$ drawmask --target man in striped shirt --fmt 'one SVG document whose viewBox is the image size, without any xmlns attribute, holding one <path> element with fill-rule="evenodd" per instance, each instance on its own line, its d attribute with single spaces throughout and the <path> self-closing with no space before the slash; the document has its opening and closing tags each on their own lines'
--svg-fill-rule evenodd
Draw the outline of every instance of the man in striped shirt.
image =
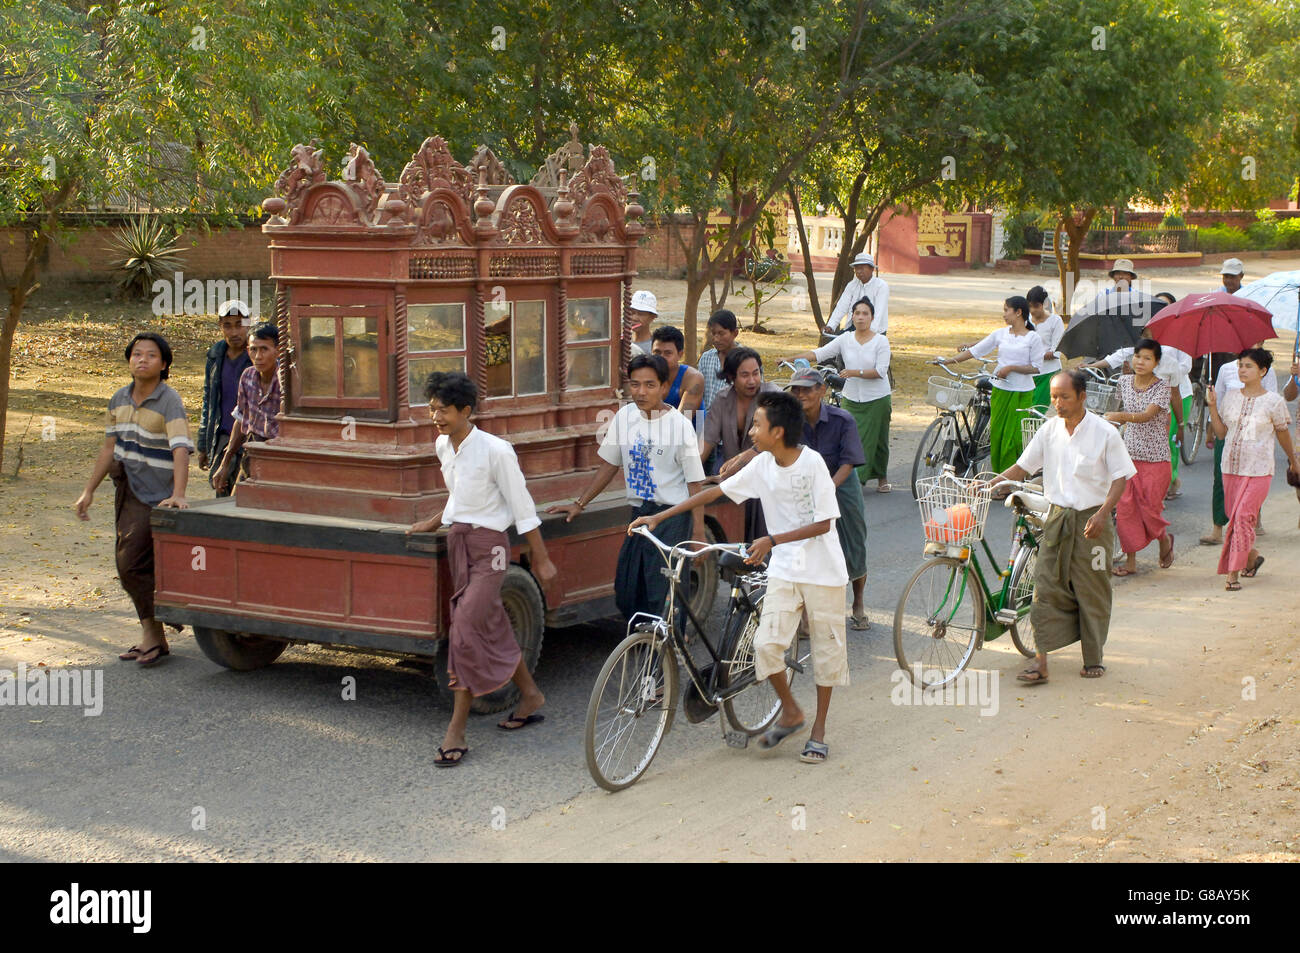
<svg viewBox="0 0 1300 953">
<path fill-rule="evenodd" d="M 172 350 L 163 336 L 149 332 L 137 334 L 124 351 L 134 381 L 115 393 L 109 403 L 104 441 L 87 485 L 74 506 L 79 518 L 86 521 L 96 488 L 110 474 L 115 487 L 116 561 L 120 582 L 134 604 L 143 630 L 141 643 L 118 656 L 122 659 L 150 666 L 169 653 L 162 625 L 154 617 L 154 566 L 150 516 L 152 506 L 188 508 L 185 496 L 192 445 L 186 414 L 179 394 L 165 383 L 172 360 Z"/>
</svg>

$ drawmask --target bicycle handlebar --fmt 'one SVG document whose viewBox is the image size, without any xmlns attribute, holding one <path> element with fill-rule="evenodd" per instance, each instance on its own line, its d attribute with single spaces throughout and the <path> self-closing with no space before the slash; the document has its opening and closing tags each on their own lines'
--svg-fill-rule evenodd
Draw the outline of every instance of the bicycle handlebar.
<svg viewBox="0 0 1300 953">
<path fill-rule="evenodd" d="M 981 371 L 967 375 L 951 370 L 947 364 L 938 360 L 928 361 L 927 364 L 937 366 L 944 370 L 947 374 L 955 379 L 964 380 L 974 380 L 981 377 L 990 376 L 991 372 L 988 370 L 988 366 L 994 362 L 985 359 L 977 358 L 980 362 L 981 366 Z"/>
<path fill-rule="evenodd" d="M 644 524 L 635 528 L 633 532 L 647 538 L 663 553 L 667 553 L 669 559 L 677 555 L 687 558 L 695 558 L 716 551 L 728 551 L 745 554 L 745 543 L 728 543 L 708 544 L 693 540 L 687 540 L 670 547 L 661 542 Z M 686 550 L 681 547 L 692 545 L 699 547 L 693 550 Z"/>
</svg>

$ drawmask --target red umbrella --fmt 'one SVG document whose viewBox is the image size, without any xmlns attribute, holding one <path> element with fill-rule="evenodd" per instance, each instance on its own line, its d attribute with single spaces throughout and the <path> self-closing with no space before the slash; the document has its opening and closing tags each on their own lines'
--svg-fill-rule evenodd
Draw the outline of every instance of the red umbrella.
<svg viewBox="0 0 1300 953">
<path fill-rule="evenodd" d="M 1275 336 L 1271 312 L 1256 302 L 1225 292 L 1212 292 L 1187 296 L 1177 302 L 1162 309 L 1143 331 L 1146 336 L 1190 355 L 1201 355 L 1217 352 L 1238 352 Z"/>
</svg>

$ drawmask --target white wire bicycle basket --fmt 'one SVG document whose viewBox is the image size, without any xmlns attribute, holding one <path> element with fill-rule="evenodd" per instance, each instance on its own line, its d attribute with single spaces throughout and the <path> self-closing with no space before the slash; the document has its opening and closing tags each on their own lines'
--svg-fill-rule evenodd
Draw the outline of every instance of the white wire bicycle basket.
<svg viewBox="0 0 1300 953">
<path fill-rule="evenodd" d="M 959 546 L 977 541 L 983 537 L 992 496 L 991 489 L 981 481 L 962 479 L 947 473 L 936 477 L 921 478 L 916 481 L 917 501 L 921 516 L 923 532 L 926 542 Z"/>
<path fill-rule="evenodd" d="M 963 409 L 975 397 L 975 388 L 965 382 L 945 377 L 933 376 L 928 379 L 926 401 L 942 411 L 953 411 Z"/>
<path fill-rule="evenodd" d="M 1086 409 L 1098 414 L 1104 414 L 1117 410 L 1119 406 L 1118 386 L 1091 380 L 1087 385 L 1086 390 L 1085 403 Z"/>
<path fill-rule="evenodd" d="M 1024 413 L 1021 420 L 1022 447 L 1027 447 L 1044 423 L 1056 416 L 1054 412 L 1049 411 L 1046 416 L 1039 416 L 1033 413 Z"/>
</svg>

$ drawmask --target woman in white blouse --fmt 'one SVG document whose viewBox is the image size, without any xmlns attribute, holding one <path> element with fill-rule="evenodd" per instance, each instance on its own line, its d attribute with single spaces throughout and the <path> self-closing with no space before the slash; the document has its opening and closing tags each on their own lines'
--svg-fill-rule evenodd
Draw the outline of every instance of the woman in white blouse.
<svg viewBox="0 0 1300 953">
<path fill-rule="evenodd" d="M 1023 412 L 1034 405 L 1034 376 L 1041 371 L 1047 347 L 1042 337 L 1028 326 L 1029 304 L 1024 296 L 1013 296 L 1005 299 L 1003 318 L 1008 326 L 992 333 L 976 344 L 959 352 L 952 359 L 938 358 L 938 364 L 959 363 L 975 357 L 982 358 L 997 350 L 997 367 L 994 375 L 991 405 L 991 469 L 996 472 L 1002 472 L 1015 463 L 1022 451 L 1021 424 Z"/>
<path fill-rule="evenodd" d="M 837 356 L 843 361 L 845 383 L 841 398 L 842 407 L 854 417 L 867 464 L 856 468 L 857 477 L 863 485 L 875 478 L 878 492 L 885 493 L 892 490 L 887 474 L 889 459 L 889 429 L 891 417 L 891 391 L 888 375 L 891 353 L 888 339 L 884 334 L 873 332 L 874 308 L 869 298 L 863 297 L 854 303 L 852 310 L 853 332 L 841 334 L 827 345 L 789 357 L 790 362 L 801 359 L 823 362 Z"/>
<path fill-rule="evenodd" d="M 1044 407 L 1050 406 L 1050 382 L 1052 377 L 1062 369 L 1062 363 L 1056 350 L 1065 332 L 1065 328 L 1062 318 L 1051 309 L 1048 291 L 1038 284 L 1026 293 L 1031 319 L 1029 326 L 1043 338 L 1046 348 L 1040 372 L 1034 379 L 1034 405 Z"/>
<path fill-rule="evenodd" d="M 1214 388 L 1208 389 L 1207 395 L 1214 434 L 1223 444 L 1221 463 L 1228 521 L 1217 572 L 1228 576 L 1226 588 L 1230 591 L 1240 590 L 1239 576 L 1254 577 L 1265 560 L 1255 548 L 1255 527 L 1260 509 L 1269 491 L 1274 470 L 1273 440 L 1277 440 L 1287 455 L 1291 471 L 1300 473 L 1300 464 L 1290 436 L 1290 418 L 1283 397 L 1264 388 L 1261 378 L 1271 370 L 1272 353 L 1258 346 L 1242 351 L 1236 365 L 1242 387 L 1227 391 L 1221 399 Z"/>
</svg>

